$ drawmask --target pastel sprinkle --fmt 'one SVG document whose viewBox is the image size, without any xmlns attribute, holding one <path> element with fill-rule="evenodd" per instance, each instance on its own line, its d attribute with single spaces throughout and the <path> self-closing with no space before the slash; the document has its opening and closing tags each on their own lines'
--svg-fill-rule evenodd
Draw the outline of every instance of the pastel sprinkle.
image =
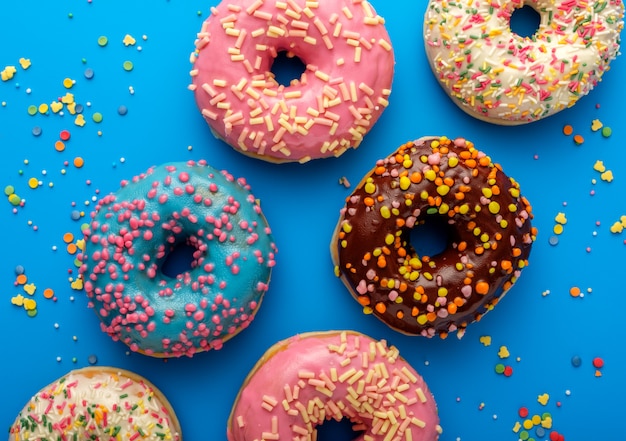
<svg viewBox="0 0 626 441">
<path fill-rule="evenodd" d="M 498 352 L 498 357 L 502 359 L 507 358 L 511 355 L 510 354 L 508 348 L 505 346 L 501 346 Z"/>
<path fill-rule="evenodd" d="M 612 129 L 609 127 L 603 127 L 601 133 L 603 137 L 607 138 L 611 136 L 612 134 Z"/>
<path fill-rule="evenodd" d="M 102 47 L 106 46 L 108 43 L 108 38 L 105 36 L 100 36 L 97 41 L 98 45 Z"/>
<path fill-rule="evenodd" d="M 15 67 L 16 66 L 7 66 L 1 71 L 0 72 L 0 79 L 3 81 L 7 81 L 13 78 L 15 74 L 17 71 Z"/>
<path fill-rule="evenodd" d="M 593 169 L 598 172 L 602 173 L 606 171 L 606 167 L 604 165 L 603 161 L 599 160 L 594 163 Z"/>
<path fill-rule="evenodd" d="M 602 128 L 603 127 L 603 123 L 599 120 L 598 119 L 594 119 L 592 122 L 591 129 L 592 131 L 596 132 Z"/>
<path fill-rule="evenodd" d="M 601 179 L 606 182 L 612 182 L 614 178 L 613 173 L 611 170 L 607 170 L 601 174 Z"/>
<path fill-rule="evenodd" d="M 130 35 L 128 34 L 126 34 L 123 40 L 123 44 L 126 46 L 130 46 L 135 45 L 136 41 L 136 39 Z"/>
<path fill-rule="evenodd" d="M 618 234 L 622 232 L 626 227 L 626 215 L 621 215 L 620 220 L 616 222 L 610 227 L 610 231 L 615 234 Z"/>
<path fill-rule="evenodd" d="M 547 405 L 548 402 L 550 397 L 549 394 L 545 393 L 543 394 L 542 394 L 537 397 L 537 401 L 544 406 Z"/>
</svg>

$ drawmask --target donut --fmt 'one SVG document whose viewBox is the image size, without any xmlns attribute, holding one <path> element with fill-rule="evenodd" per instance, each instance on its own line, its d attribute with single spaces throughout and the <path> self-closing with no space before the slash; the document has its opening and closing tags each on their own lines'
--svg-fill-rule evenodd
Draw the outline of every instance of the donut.
<svg viewBox="0 0 626 441">
<path fill-rule="evenodd" d="M 224 342 L 250 325 L 268 288 L 277 250 L 268 224 L 245 179 L 236 179 L 226 171 L 218 171 L 202 161 L 165 164 L 152 168 L 128 181 L 122 181 L 120 190 L 99 200 L 85 233 L 85 249 L 81 256 L 80 274 L 89 303 L 101 321 L 101 329 L 115 340 L 123 341 L 133 351 L 156 357 L 192 356 L 198 352 L 221 348 Z M 192 255 L 190 267 L 175 276 L 163 274 L 163 265 L 178 247 L 188 247 Z"/>
<path fill-rule="evenodd" d="M 350 148 L 357 148 L 388 105 L 394 69 L 394 54 L 384 21 L 366 0 L 307 1 L 303 0 L 269 1 L 257 0 L 223 0 L 204 22 L 195 42 L 195 50 L 191 55 L 191 85 L 198 108 L 215 135 L 241 153 L 270 162 L 305 162 L 314 159 L 338 156 Z M 281 52 L 290 57 L 297 57 L 306 67 L 300 78 L 292 80 L 287 86 L 279 84 L 271 70 L 274 61 Z"/>
<path fill-rule="evenodd" d="M 145 378 L 132 372 L 111 367 L 87 367 L 72 371 L 40 390 L 30 399 L 19 413 L 9 430 L 9 441 L 36 440 L 131 440 L 154 441 L 182 441 L 181 427 L 175 413 L 164 394 Z"/>
<path fill-rule="evenodd" d="M 531 222 L 533 215 L 529 201 L 521 195 L 519 184 L 503 172 L 501 167 L 467 140 L 460 138 L 453 140 L 443 137 L 425 137 L 405 144 L 387 158 L 379 160 L 346 200 L 331 242 L 331 252 L 336 274 L 363 308 L 364 314 L 372 314 L 392 328 L 408 335 L 439 336 L 443 338 L 455 330 L 461 339 L 468 324 L 478 320 L 492 309 L 517 280 L 528 263 L 529 254 L 537 233 Z M 418 255 L 411 241 L 411 231 L 427 221 L 444 230 L 447 244 L 443 250 L 432 255 Z"/>
<path fill-rule="evenodd" d="M 427 58 L 438 82 L 457 105 L 467 113 L 481 120 L 502 125 L 517 125 L 536 121 L 570 107 L 587 94 L 600 82 L 610 63 L 620 52 L 620 33 L 623 27 L 624 0 L 496 0 L 490 1 L 460 0 L 456 1 L 430 0 L 424 17 L 424 39 Z M 531 6 L 540 16 L 540 26 L 532 37 L 523 37 L 511 31 L 510 20 L 515 11 L 524 6 Z"/>
<path fill-rule="evenodd" d="M 318 428 L 327 421 L 347 419 L 358 436 L 352 439 L 359 441 L 405 440 L 420 441 L 436 441 L 442 432 L 435 401 L 422 377 L 400 356 L 397 348 L 354 331 L 329 331 L 305 333 L 288 338 L 275 344 L 261 357 L 245 380 L 237 396 L 228 420 L 227 441 L 279 440 L 315 440 Z"/>
</svg>

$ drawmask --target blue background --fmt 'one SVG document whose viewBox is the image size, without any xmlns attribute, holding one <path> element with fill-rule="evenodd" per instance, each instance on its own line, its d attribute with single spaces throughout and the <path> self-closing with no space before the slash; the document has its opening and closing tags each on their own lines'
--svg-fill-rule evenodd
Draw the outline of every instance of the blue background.
<svg viewBox="0 0 626 441">
<path fill-rule="evenodd" d="M 23 405 L 37 390 L 68 371 L 91 363 L 124 367 L 147 377 L 164 391 L 176 409 L 186 440 L 225 439 L 226 420 L 239 387 L 254 362 L 275 342 L 299 332 L 334 329 L 354 329 L 393 343 L 424 377 L 437 398 L 445 441 L 517 440 L 512 430 L 523 405 L 533 414 L 552 413 L 553 427 L 568 440 L 626 439 L 623 414 L 626 389 L 623 314 L 623 283 L 626 234 L 611 234 L 610 226 L 626 213 L 626 179 L 624 114 L 626 59 L 617 58 L 598 87 L 569 110 L 528 126 L 502 127 L 480 122 L 462 113 L 438 86 L 425 59 L 421 29 L 425 1 L 373 2 L 378 13 L 385 17 L 396 55 L 396 70 L 390 106 L 359 148 L 340 157 L 299 165 L 274 165 L 242 156 L 211 136 L 187 87 L 194 39 L 213 2 L 193 0 L 180 1 L 60 0 L 56 1 L 3 1 L 0 16 L 0 67 L 16 65 L 16 77 L 0 84 L 0 189 L 10 184 L 27 203 L 16 210 L 4 197 L 0 204 L 3 255 L 0 259 L 0 332 L 3 354 L 0 369 L 4 382 L 0 410 L 0 427 L 7 429 Z M 270 289 L 252 326 L 217 351 L 166 361 L 130 353 L 103 333 L 82 292 L 71 289 L 69 279 L 77 276 L 74 258 L 65 250 L 64 233 L 78 234 L 98 196 L 117 190 L 119 182 L 162 162 L 201 159 L 249 180 L 274 231 L 279 250 Z M 523 276 L 496 309 L 470 328 L 463 339 L 429 340 L 397 334 L 374 318 L 366 316 L 334 275 L 328 246 L 343 200 L 351 191 L 338 182 L 344 176 L 354 187 L 377 159 L 388 155 L 401 143 L 426 135 L 464 136 L 475 143 L 520 182 L 523 194 L 532 202 L 539 235 Z M 29 116 L 27 107 L 57 100 L 69 91 L 84 108 L 85 127 L 78 127 L 69 113 Z M 30 317 L 10 300 L 24 290 L 15 283 L 17 266 L 24 266 L 28 280 L 36 285 L 37 317 Z M 600 159 L 614 174 L 613 182 L 604 182 L 592 166 Z M 595 118 L 614 130 L 608 139 L 590 129 Z M 579 146 L 561 132 L 566 123 L 586 140 Z M 63 153 L 53 146 L 64 128 L 72 133 Z M 563 234 L 557 237 L 552 231 L 559 211 L 567 216 Z M 498 362 L 514 368 L 508 378 L 494 371 Z M 605 360 L 598 377 L 592 361 L 596 356 Z M 55 289 L 56 301 L 44 299 L 43 288 Z M 22 57 L 32 60 L 31 68 L 23 70 L 17 62 Z M 121 42 L 127 33 L 138 41 L 128 48 Z M 570 287 L 579 287 L 585 296 L 575 298 L 569 295 Z M 86 161 L 81 169 L 71 165 L 77 155 Z M 511 356 L 502 360 L 497 353 L 505 345 Z M 71 90 L 63 87 L 63 78 L 76 80 Z M 27 185 L 31 177 L 43 184 L 34 190 Z M 544 393 L 551 397 L 544 407 L 536 398 Z M 101 124 L 91 120 L 95 111 L 104 115 Z M 135 64 L 132 72 L 122 69 L 127 59 Z M 80 220 L 71 219 L 74 210 L 86 212 Z M 101 35 L 109 38 L 105 48 L 96 43 Z M 480 343 L 481 336 L 491 336 L 491 346 Z M 583 361 L 577 368 L 570 361 L 575 355 Z M 87 67 L 94 71 L 92 80 L 83 76 Z M 128 114 L 119 115 L 118 106 L 127 106 Z M 34 127 L 41 127 L 41 136 L 31 134 Z"/>
</svg>

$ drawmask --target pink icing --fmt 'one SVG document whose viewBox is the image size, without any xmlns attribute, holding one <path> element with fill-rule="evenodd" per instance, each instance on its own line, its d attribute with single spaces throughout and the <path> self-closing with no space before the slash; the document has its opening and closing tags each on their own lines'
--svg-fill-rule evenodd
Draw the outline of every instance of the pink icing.
<svg viewBox="0 0 626 441">
<path fill-rule="evenodd" d="M 204 23 L 196 41 L 196 50 L 192 55 L 193 68 L 191 72 L 197 104 L 214 133 L 241 152 L 276 162 L 301 161 L 339 155 L 351 147 L 356 148 L 387 106 L 394 71 L 394 54 L 383 20 L 366 0 L 348 0 L 313 2 L 290 0 L 283 2 L 265 2 L 261 0 L 225 0 L 212 10 L 212 14 Z M 307 66 L 303 76 L 286 87 L 278 84 L 270 71 L 273 61 L 280 51 L 286 51 L 300 58 Z"/>
<path fill-rule="evenodd" d="M 361 334 L 349 331 L 305 334 L 292 337 L 275 345 L 263 356 L 244 384 L 231 413 L 227 435 L 229 441 L 278 440 L 296 440 L 315 439 L 316 427 L 331 419 L 340 420 L 344 418 L 351 421 L 354 429 L 361 433 L 355 440 L 393 440 L 436 441 L 441 432 L 435 401 L 422 377 L 402 358 L 396 348 Z"/>
</svg>

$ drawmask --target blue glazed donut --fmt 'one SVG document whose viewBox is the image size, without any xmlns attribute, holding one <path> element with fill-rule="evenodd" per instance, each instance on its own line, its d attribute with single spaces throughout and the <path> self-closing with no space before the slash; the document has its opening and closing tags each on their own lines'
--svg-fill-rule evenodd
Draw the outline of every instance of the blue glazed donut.
<svg viewBox="0 0 626 441">
<path fill-rule="evenodd" d="M 246 181 L 216 170 L 205 163 L 191 161 L 186 163 L 171 163 L 152 168 L 129 181 L 123 181 L 118 191 L 101 199 L 92 215 L 90 226 L 85 233 L 85 244 L 80 271 L 89 303 L 101 321 L 101 328 L 114 339 L 124 342 L 133 351 L 156 357 L 192 356 L 197 352 L 221 348 L 223 343 L 248 326 L 253 319 L 267 290 L 277 250 L 266 220 Z M 192 248 L 192 265 L 174 278 L 163 273 L 162 266 L 172 251 L 182 244 Z"/>
</svg>

